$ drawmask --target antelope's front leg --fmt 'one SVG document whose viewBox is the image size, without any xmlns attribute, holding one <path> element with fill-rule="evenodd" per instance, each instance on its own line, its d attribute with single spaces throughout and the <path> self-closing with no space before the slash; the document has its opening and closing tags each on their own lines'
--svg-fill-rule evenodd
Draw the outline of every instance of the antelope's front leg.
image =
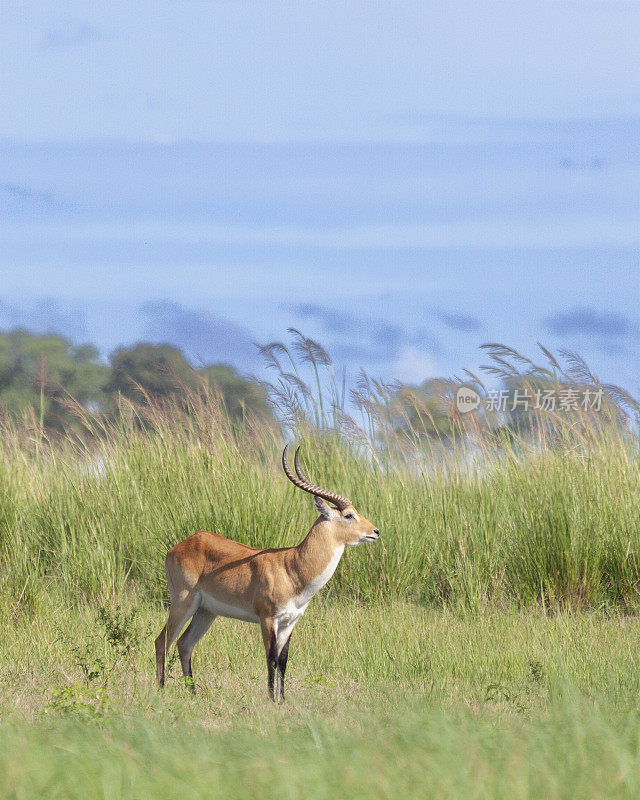
<svg viewBox="0 0 640 800">
<path fill-rule="evenodd" d="M 288 628 L 278 631 L 277 642 L 278 640 L 278 653 L 277 662 L 278 666 L 277 685 L 279 700 L 283 702 L 285 698 L 284 687 L 284 682 L 288 656 L 289 646 L 293 625 L 290 625 Z"/>
<path fill-rule="evenodd" d="M 276 624 L 274 618 L 266 618 L 261 620 L 261 627 L 268 670 L 268 689 L 271 700 L 276 701 L 275 685 L 276 677 L 276 672 L 278 665 L 277 638 Z"/>
</svg>

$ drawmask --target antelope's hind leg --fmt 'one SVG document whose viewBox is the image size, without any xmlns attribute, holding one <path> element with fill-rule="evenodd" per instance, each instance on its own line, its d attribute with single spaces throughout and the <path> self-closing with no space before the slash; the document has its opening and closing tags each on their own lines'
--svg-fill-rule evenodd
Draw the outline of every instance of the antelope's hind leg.
<svg viewBox="0 0 640 800">
<path fill-rule="evenodd" d="M 187 678 L 193 679 L 191 659 L 192 653 L 195 646 L 208 630 L 214 620 L 216 615 L 211 613 L 201 606 L 195 613 L 188 627 L 179 639 L 177 643 L 177 647 L 182 667 L 183 675 Z M 191 679 L 191 690 L 195 694 L 195 685 Z"/>
<path fill-rule="evenodd" d="M 166 653 L 180 631 L 196 611 L 198 602 L 197 597 L 187 595 L 171 605 L 167 622 L 155 641 L 156 661 L 156 676 L 159 686 L 164 686 L 165 678 L 165 663 Z"/>
</svg>

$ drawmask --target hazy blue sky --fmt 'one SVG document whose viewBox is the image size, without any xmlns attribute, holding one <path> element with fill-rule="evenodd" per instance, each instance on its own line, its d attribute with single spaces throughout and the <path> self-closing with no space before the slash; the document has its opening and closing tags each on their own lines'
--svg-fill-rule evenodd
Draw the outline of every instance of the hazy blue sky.
<svg viewBox="0 0 640 800">
<path fill-rule="evenodd" d="M 640 2 L 268 2 L 35 2 L 0 1 L 0 327 L 23 325 L 96 341 L 104 352 L 141 338 L 173 341 L 195 359 L 230 360 L 248 371 L 258 366 L 251 342 L 283 337 L 289 324 L 321 339 L 343 364 L 410 381 L 478 365 L 480 342 L 499 340 L 532 352 L 536 341 L 580 351 L 604 377 L 638 390 L 640 382 Z"/>
</svg>

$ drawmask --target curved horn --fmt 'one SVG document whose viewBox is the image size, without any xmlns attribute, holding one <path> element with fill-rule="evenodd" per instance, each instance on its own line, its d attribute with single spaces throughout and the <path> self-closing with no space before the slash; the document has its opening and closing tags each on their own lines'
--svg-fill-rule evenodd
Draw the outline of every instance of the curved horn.
<svg viewBox="0 0 640 800">
<path fill-rule="evenodd" d="M 283 452 L 282 459 L 283 470 L 288 478 L 294 485 L 303 490 L 314 495 L 322 498 L 334 504 L 339 510 L 343 510 L 348 506 L 352 505 L 351 501 L 347 498 L 338 494 L 324 489 L 310 482 L 301 470 L 299 466 L 299 454 L 300 446 L 296 449 L 294 459 L 294 464 L 296 471 L 296 475 L 293 474 L 287 462 L 286 456 L 288 445 L 286 445 Z"/>
</svg>

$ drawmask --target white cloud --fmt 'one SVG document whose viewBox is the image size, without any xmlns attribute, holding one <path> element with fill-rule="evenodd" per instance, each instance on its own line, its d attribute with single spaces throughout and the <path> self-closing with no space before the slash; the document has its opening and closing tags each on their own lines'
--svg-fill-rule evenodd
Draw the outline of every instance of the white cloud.
<svg viewBox="0 0 640 800">
<path fill-rule="evenodd" d="M 409 345 L 402 348 L 398 359 L 389 367 L 389 372 L 398 380 L 404 383 L 411 384 L 417 384 L 421 383 L 428 378 L 436 375 L 435 365 L 431 357 L 426 353 L 415 346 Z"/>
</svg>

